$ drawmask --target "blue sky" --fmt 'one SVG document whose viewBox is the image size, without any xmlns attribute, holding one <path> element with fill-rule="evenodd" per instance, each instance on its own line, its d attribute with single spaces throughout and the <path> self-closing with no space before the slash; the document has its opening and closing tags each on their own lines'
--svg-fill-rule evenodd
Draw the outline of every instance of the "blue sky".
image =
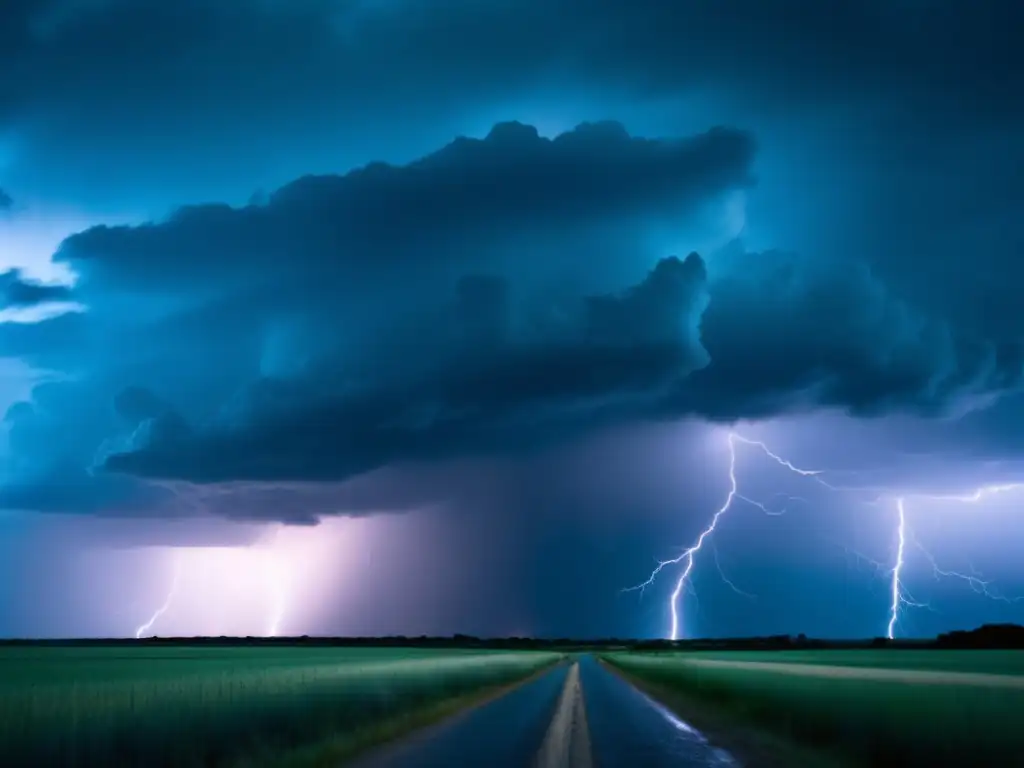
<svg viewBox="0 0 1024 768">
<path fill-rule="evenodd" d="M 668 567 L 643 595 L 620 592 L 693 543 L 729 493 L 729 430 L 757 439 L 814 476 L 795 475 L 750 444 L 737 451 L 737 492 L 777 513 L 740 500 L 698 554 L 679 605 L 682 634 L 880 635 L 888 629 L 900 498 L 905 499 L 904 560 L 898 634 L 919 635 L 1022 617 L 1024 573 L 1013 554 L 1024 539 L 1015 487 L 965 500 L 979 487 L 1023 481 L 1024 321 L 1019 309 L 1022 204 L 1021 11 L 1000 0 L 802 3 L 792 0 L 660 2 L 264 1 L 15 0 L 0 11 L 0 137 L 0 398 L 6 411 L 0 503 L 0 635 L 130 635 L 167 601 L 156 630 L 166 633 L 442 633 L 663 636 L 669 629 L 668 599 L 681 569 Z"/>
</svg>

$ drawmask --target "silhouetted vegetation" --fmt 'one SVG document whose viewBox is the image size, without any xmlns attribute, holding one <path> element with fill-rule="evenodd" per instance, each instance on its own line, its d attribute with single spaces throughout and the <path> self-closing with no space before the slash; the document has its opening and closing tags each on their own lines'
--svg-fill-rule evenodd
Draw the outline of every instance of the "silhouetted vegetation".
<svg viewBox="0 0 1024 768">
<path fill-rule="evenodd" d="M 128 646 L 147 645 L 308 647 L 490 649 L 579 651 L 610 649 L 644 650 L 745 651 L 852 649 L 885 648 L 889 649 L 966 648 L 1013 649 L 1024 648 L 1024 627 L 1011 624 L 983 625 L 975 630 L 946 632 L 933 639 L 890 639 L 882 637 L 845 640 L 828 640 L 809 638 L 805 634 L 726 638 L 708 638 L 684 640 L 605 638 L 592 639 L 515 637 L 483 638 L 462 634 L 442 636 L 326 637 L 322 636 L 268 637 L 150 637 L 139 640 L 133 638 L 44 640 L 28 639 L 0 639 L 0 645 L 81 646 Z"/>
<path fill-rule="evenodd" d="M 997 625 L 986 625 L 971 631 L 955 631 L 939 635 L 935 642 L 936 647 L 947 649 L 1024 649 L 1024 627 L 1013 624 L 999 624 Z"/>
</svg>

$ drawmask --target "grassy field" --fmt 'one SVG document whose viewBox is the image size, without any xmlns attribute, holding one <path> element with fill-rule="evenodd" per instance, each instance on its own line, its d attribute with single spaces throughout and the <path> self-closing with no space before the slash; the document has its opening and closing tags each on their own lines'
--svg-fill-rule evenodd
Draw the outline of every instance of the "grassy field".
<svg viewBox="0 0 1024 768">
<path fill-rule="evenodd" d="M 861 667 L 887 669 L 931 670 L 949 672 L 1024 675 L 1024 652 L 1012 650 L 910 650 L 865 649 L 861 650 L 789 651 L 749 652 L 740 651 L 706 652 L 688 652 L 684 658 L 732 661 L 744 661 Z"/>
<path fill-rule="evenodd" d="M 811 745 L 845 759 L 849 764 L 918 766 L 946 764 L 980 765 L 1007 764 L 1008 756 L 1024 755 L 1024 730 L 1020 726 L 1024 703 L 1024 687 L 982 685 L 958 674 L 1024 675 L 1024 651 L 864 651 L 775 652 L 641 653 L 607 654 L 606 660 L 629 675 L 668 690 L 799 743 Z M 874 670 L 921 670 L 948 674 L 941 683 L 870 679 Z M 759 662 L 816 666 L 820 675 L 793 674 L 793 670 L 702 665 L 703 660 L 718 662 Z M 838 676 L 821 667 L 841 667 L 854 676 Z"/>
<path fill-rule="evenodd" d="M 335 764 L 346 756 L 471 701 L 473 697 L 524 678 L 560 659 L 554 653 L 366 648 L 210 647 L 0 647 L 0 761 L 5 766 L 113 766 L 308 765 Z"/>
</svg>

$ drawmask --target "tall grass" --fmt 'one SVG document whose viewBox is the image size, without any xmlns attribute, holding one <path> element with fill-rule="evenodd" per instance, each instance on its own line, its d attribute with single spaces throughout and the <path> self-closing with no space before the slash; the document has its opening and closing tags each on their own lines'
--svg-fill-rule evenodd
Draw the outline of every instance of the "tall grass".
<svg viewBox="0 0 1024 768">
<path fill-rule="evenodd" d="M 15 666 L 8 650 L 0 650 L 0 684 L 0 763 L 4 766 L 223 766 L 253 755 L 274 756 L 315 741 L 350 735 L 432 704 L 524 678 L 559 659 L 557 654 L 516 652 L 451 653 L 367 650 L 364 654 L 343 648 L 335 660 L 327 652 L 311 653 L 303 649 L 277 649 L 272 658 L 240 650 L 234 659 L 222 649 L 210 656 L 195 652 L 174 656 L 174 649 L 126 649 L 106 657 L 86 654 L 54 660 L 44 656 L 63 649 L 32 649 L 36 662 Z"/>
<path fill-rule="evenodd" d="M 1024 675 L 1024 652 L 1013 650 L 962 650 L 904 649 L 894 649 L 731 651 L 695 651 L 674 654 L 681 659 L 698 659 L 790 663 L 894 669 Z"/>
<path fill-rule="evenodd" d="M 761 726 L 793 740 L 847 756 L 858 764 L 911 766 L 1016 764 L 1006 760 L 1024 755 L 1024 731 L 1020 727 L 1024 703 L 1024 690 L 966 685 L 931 685 L 862 679 L 799 676 L 774 671 L 689 665 L 684 654 L 655 654 L 625 653 L 607 655 L 606 660 L 629 674 L 731 714 L 736 719 Z M 955 668 L 962 669 L 971 663 L 962 659 L 949 659 Z M 771 661 L 776 657 L 766 654 L 758 660 Z M 742 660 L 754 660 L 749 653 Z M 826 655 L 820 663 L 830 663 Z"/>
</svg>

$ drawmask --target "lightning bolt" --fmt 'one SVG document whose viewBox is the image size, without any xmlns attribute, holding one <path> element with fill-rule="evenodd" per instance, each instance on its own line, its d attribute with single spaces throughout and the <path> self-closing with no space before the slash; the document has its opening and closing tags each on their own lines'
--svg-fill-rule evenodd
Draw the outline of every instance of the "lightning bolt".
<svg viewBox="0 0 1024 768">
<path fill-rule="evenodd" d="M 181 570 L 181 564 L 180 557 L 174 558 L 174 567 L 172 581 L 166 597 L 162 604 L 151 616 L 148 621 L 141 625 L 136 629 L 135 638 L 140 639 L 147 634 L 155 623 L 170 607 L 177 592 Z"/>
<path fill-rule="evenodd" d="M 272 596 L 272 607 L 267 632 L 267 637 L 275 637 L 281 635 L 281 626 L 284 616 L 287 599 L 287 593 L 285 575 L 285 569 L 279 559 L 268 551 L 268 561 L 266 565 L 266 572 L 269 582 L 268 586 Z"/>
<path fill-rule="evenodd" d="M 890 599 L 886 637 L 892 641 L 900 621 L 902 608 L 931 608 L 928 604 L 916 600 L 904 584 L 903 577 L 909 543 L 922 553 L 930 565 L 935 578 L 953 578 L 964 582 L 975 592 L 990 599 L 1006 603 L 1024 602 L 1024 597 L 1009 597 L 995 590 L 992 583 L 971 567 L 971 574 L 941 568 L 936 559 L 914 536 L 907 519 L 906 498 L 911 498 L 976 504 L 989 497 L 1024 489 L 1024 483 L 987 484 L 969 492 L 949 494 L 907 493 L 895 499 L 897 515 L 896 550 L 893 566 L 889 568 L 856 552 L 851 553 L 875 566 L 877 572 L 887 574 L 890 582 Z M 679 617 L 678 604 L 683 591 L 692 588 L 690 581 L 696 557 L 716 529 L 720 520 L 732 507 L 736 500 L 740 500 L 772 516 L 784 515 L 788 508 L 777 509 L 740 493 L 736 474 L 737 444 L 759 449 L 763 454 L 788 471 L 811 480 L 829 490 L 852 492 L 879 491 L 880 488 L 835 486 L 822 478 L 823 470 L 802 469 L 773 451 L 766 443 L 729 431 L 727 440 L 729 453 L 728 469 L 729 489 L 725 499 L 692 545 L 673 558 L 656 561 L 656 566 L 644 582 L 627 588 L 623 592 L 638 591 L 642 594 L 652 585 L 664 569 L 679 564 L 683 566 L 669 600 L 671 619 L 669 639 L 679 640 Z M 716 549 L 713 553 L 716 567 L 724 583 L 740 596 L 753 597 L 736 586 L 723 572 Z M 863 503 L 877 505 L 888 496 L 882 493 Z M 775 494 L 790 501 L 807 502 L 803 497 Z"/>
<path fill-rule="evenodd" d="M 901 587 L 901 577 L 904 560 L 904 555 L 906 538 L 905 519 L 905 511 L 903 498 L 897 500 L 898 520 L 898 544 L 895 564 L 892 570 L 890 618 L 887 629 L 887 636 L 891 641 L 894 637 L 895 628 L 899 617 L 899 608 L 903 601 L 903 595 Z"/>
<path fill-rule="evenodd" d="M 931 566 L 934 578 L 953 578 L 964 582 L 976 593 L 993 600 L 1010 604 L 1021 601 L 1024 597 L 1009 597 L 994 590 L 991 582 L 972 568 L 970 574 L 941 568 L 934 556 L 915 536 L 907 521 L 905 502 L 903 497 L 897 499 L 898 523 L 898 544 L 895 565 L 891 572 L 891 594 L 890 615 L 887 632 L 888 639 L 892 640 L 899 620 L 901 607 L 928 608 L 927 604 L 915 600 L 908 592 L 902 581 L 902 573 L 908 541 L 920 551 Z M 1013 483 L 983 486 L 967 494 L 916 494 L 918 498 L 975 504 L 990 496 L 1024 489 L 1024 484 Z"/>
<path fill-rule="evenodd" d="M 935 494 L 917 493 L 914 497 L 931 500 L 948 501 L 953 501 L 972 504 L 976 504 L 988 497 L 1024 489 L 1024 483 L 1008 483 L 1006 484 L 995 484 L 982 486 L 969 493 L 960 495 L 956 494 Z"/>
<path fill-rule="evenodd" d="M 269 613 L 265 633 L 267 637 L 279 636 L 286 609 L 288 594 L 286 574 L 287 570 L 278 553 L 267 549 L 260 552 L 258 561 L 264 585 L 270 597 Z M 164 601 L 153 613 L 147 621 L 136 629 L 135 638 L 140 639 L 149 634 L 156 621 L 168 611 L 175 599 L 179 590 L 180 579 L 183 568 L 183 551 L 177 551 L 174 560 L 174 568 L 172 580 Z"/>
<path fill-rule="evenodd" d="M 1022 601 L 1022 597 L 1010 597 L 996 591 L 992 587 L 993 582 L 984 578 L 982 574 L 971 566 L 971 573 L 965 573 L 943 569 L 938 564 L 934 556 L 915 537 L 912 542 L 921 551 L 932 567 L 934 577 L 938 579 L 942 577 L 959 579 L 964 582 L 976 593 L 993 600 L 1010 604 Z"/>
<path fill-rule="evenodd" d="M 739 442 L 759 449 L 772 460 L 792 472 L 801 476 L 813 478 L 818 483 L 829 490 L 842 490 L 828 483 L 819 477 L 824 472 L 820 470 L 808 470 L 800 468 L 775 453 L 763 442 L 746 438 L 732 431 L 729 435 L 729 442 L 730 450 L 735 460 L 735 443 Z"/>
<path fill-rule="evenodd" d="M 659 561 L 647 580 L 623 591 L 640 591 L 642 595 L 644 590 L 653 584 L 662 570 L 673 565 L 683 564 L 683 569 L 670 596 L 669 606 L 671 616 L 670 639 L 677 640 L 679 635 L 679 598 L 689 582 L 697 554 L 703 547 L 708 538 L 713 534 L 721 518 L 730 510 L 737 499 L 757 508 L 766 514 L 774 516 L 784 514 L 786 510 L 776 510 L 761 502 L 740 494 L 736 475 L 737 443 L 757 448 L 775 462 L 792 473 L 811 479 L 829 490 L 847 490 L 830 484 L 820 477 L 823 471 L 800 468 L 770 449 L 764 442 L 744 437 L 735 432 L 729 432 L 727 441 L 729 452 L 728 472 L 729 490 L 723 503 L 715 512 L 706 528 L 702 530 L 695 542 L 676 557 Z M 726 579 L 725 583 L 739 594 L 749 596 Z M 805 501 L 799 497 L 786 497 L 792 500 Z"/>
<path fill-rule="evenodd" d="M 717 547 L 712 546 L 712 552 L 715 565 L 723 584 L 724 583 L 738 595 L 751 599 L 756 599 L 756 595 L 745 591 L 736 586 L 725 573 L 721 564 Z"/>
<path fill-rule="evenodd" d="M 894 639 L 894 634 L 900 615 L 900 606 L 925 607 L 925 605 L 914 600 L 909 595 L 902 582 L 902 573 L 905 561 L 906 542 L 908 538 L 904 500 L 901 496 L 896 503 L 898 515 L 897 538 L 898 542 L 894 566 L 891 571 L 891 594 L 890 613 L 886 636 L 890 640 Z"/>
</svg>

